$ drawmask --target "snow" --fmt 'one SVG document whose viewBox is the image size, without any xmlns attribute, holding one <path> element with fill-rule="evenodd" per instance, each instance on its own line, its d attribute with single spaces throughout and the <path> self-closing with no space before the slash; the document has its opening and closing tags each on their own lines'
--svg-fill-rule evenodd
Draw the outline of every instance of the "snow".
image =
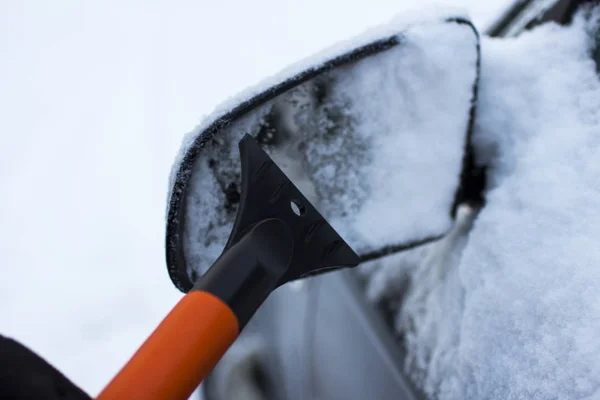
<svg viewBox="0 0 600 400">
<path fill-rule="evenodd" d="M 246 132 L 256 136 L 269 113 L 276 113 L 274 119 L 288 121 L 275 126 L 278 136 L 291 136 L 283 148 L 274 146 L 272 156 L 321 213 L 356 251 L 363 254 L 388 246 L 439 236 L 452 227 L 451 208 L 458 185 L 477 70 L 477 37 L 469 25 L 444 22 L 457 14 L 448 11 L 440 18 L 438 10 L 432 19 L 412 19 L 410 25 L 396 22 L 376 30 L 381 36 L 370 35 L 349 42 L 362 44 L 397 34 L 400 44 L 388 50 L 309 81 L 277 98 L 224 128 L 216 135 L 220 145 L 209 143 L 195 163 L 189 179 L 183 246 L 188 269 L 200 275 L 216 260 L 225 246 L 235 218 L 235 209 L 228 210 L 222 187 L 241 187 L 238 142 Z M 313 100 L 314 86 L 326 84 L 328 95 L 321 105 Z M 278 83 L 286 78 L 274 78 Z"/>
<path fill-rule="evenodd" d="M 365 67 L 359 68 L 339 84 L 346 87 L 345 92 L 359 99 L 354 113 L 361 122 L 360 130 L 373 141 L 373 161 L 365 177 L 369 185 L 369 193 L 352 226 L 353 234 L 348 236 L 351 245 L 360 251 L 366 248 L 370 250 L 386 245 L 424 239 L 447 231 L 451 225 L 450 212 L 459 180 L 477 69 L 477 39 L 470 27 L 463 25 L 458 29 L 454 24 L 423 24 L 407 31 L 395 57 L 391 50 L 389 55 L 391 67 L 382 71 L 374 68 L 370 75 Z M 332 221 L 335 227 L 343 225 L 341 219 Z M 324 186 L 326 182 L 318 182 L 318 187 Z M 428 178 L 415 180 L 416 176 Z"/>
<path fill-rule="evenodd" d="M 600 298 L 600 248 L 596 245 L 600 232 L 600 168 L 597 162 L 600 152 L 600 83 L 590 53 L 600 12 L 596 10 L 588 19 L 579 14 L 571 27 L 565 28 L 552 24 L 542 26 L 515 39 L 484 39 L 482 43 L 482 74 L 474 140 L 479 161 L 488 165 L 487 203 L 475 218 L 473 211 L 464 211 L 452 235 L 440 242 L 388 261 L 382 267 L 372 266 L 367 273 L 373 274 L 368 292 L 373 301 L 388 298 L 397 302 L 398 286 L 409 285 L 406 297 L 396 316 L 396 329 L 406 332 L 409 354 L 406 367 L 415 371 L 414 378 L 431 395 L 443 399 L 600 399 Z"/>
<path fill-rule="evenodd" d="M 370 26 L 379 24 L 407 7 L 408 3 L 386 0 L 350 2 L 340 0 L 283 2 L 270 0 L 239 2 L 234 6 L 226 2 L 108 1 L 100 2 L 67 0 L 58 2 L 28 1 L 0 2 L 0 111 L 0 182 L 3 188 L 0 200 L 0 314 L 0 332 L 32 347 L 93 396 L 103 387 L 180 297 L 168 278 L 164 262 L 164 214 L 169 171 L 183 135 L 222 99 L 331 43 L 350 37 Z M 485 2 L 459 1 L 475 11 L 474 20 L 484 25 L 503 5 L 504 1 Z"/>
</svg>

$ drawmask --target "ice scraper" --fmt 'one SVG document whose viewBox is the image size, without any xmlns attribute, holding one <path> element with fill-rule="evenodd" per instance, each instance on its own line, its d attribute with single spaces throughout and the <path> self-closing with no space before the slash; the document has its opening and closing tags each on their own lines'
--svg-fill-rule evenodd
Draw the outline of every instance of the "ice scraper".
<svg viewBox="0 0 600 400">
<path fill-rule="evenodd" d="M 467 19 L 442 17 L 416 23 L 399 21 L 332 48 L 250 90 L 219 109 L 187 137 L 173 169 L 167 219 L 166 245 L 168 272 L 174 284 L 186 294 L 102 393 L 98 399 L 185 399 L 209 373 L 271 291 L 289 281 L 344 266 L 350 266 L 437 239 L 450 228 L 456 203 L 472 200 L 473 187 L 480 184 L 480 176 L 473 164 L 469 141 L 473 117 L 479 62 L 478 35 Z"/>
</svg>

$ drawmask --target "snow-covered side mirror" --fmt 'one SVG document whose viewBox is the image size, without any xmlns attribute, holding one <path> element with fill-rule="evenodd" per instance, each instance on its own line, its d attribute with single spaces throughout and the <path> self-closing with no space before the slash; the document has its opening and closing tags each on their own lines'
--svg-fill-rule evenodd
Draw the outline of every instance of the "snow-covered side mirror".
<svg viewBox="0 0 600 400">
<path fill-rule="evenodd" d="M 464 197 L 470 169 L 469 138 L 474 112 L 479 64 L 478 33 L 467 19 L 442 17 L 435 20 L 408 23 L 396 22 L 334 47 L 313 58 L 291 68 L 257 88 L 251 89 L 220 108 L 187 138 L 173 170 L 167 222 L 167 260 L 170 276 L 180 290 L 188 291 L 196 280 L 221 254 L 226 245 L 235 220 L 240 198 L 241 169 L 237 144 L 245 134 L 251 135 L 349 245 L 366 261 L 440 238 L 451 226 L 455 205 Z M 302 205 L 291 198 L 276 198 L 290 206 L 288 211 L 302 218 Z"/>
</svg>

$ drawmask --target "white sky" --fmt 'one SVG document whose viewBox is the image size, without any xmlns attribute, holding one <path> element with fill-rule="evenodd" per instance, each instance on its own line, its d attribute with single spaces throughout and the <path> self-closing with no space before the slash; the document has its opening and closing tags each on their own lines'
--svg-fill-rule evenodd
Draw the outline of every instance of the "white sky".
<svg viewBox="0 0 600 400">
<path fill-rule="evenodd" d="M 164 218 L 168 174 L 182 136 L 219 102 L 297 60 L 373 25 L 384 22 L 407 7 L 400 1 L 295 0 L 213 1 L 12 1 L 0 2 L 0 272 L 0 333 L 19 339 L 44 356 L 93 396 L 101 389 L 180 297 L 168 278 L 164 261 Z M 503 1 L 458 0 L 454 3 L 468 5 L 476 24 L 481 27 L 494 17 Z"/>
</svg>

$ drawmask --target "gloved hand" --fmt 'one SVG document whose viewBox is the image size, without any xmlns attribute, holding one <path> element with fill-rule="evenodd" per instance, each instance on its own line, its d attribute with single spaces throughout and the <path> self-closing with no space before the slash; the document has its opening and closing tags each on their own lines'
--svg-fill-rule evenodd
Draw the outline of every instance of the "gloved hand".
<svg viewBox="0 0 600 400">
<path fill-rule="evenodd" d="M 12 339 L 0 335 L 0 398 L 4 399 L 27 400 L 41 399 L 56 400 L 90 400 L 90 397 L 50 364 L 26 347 Z"/>
</svg>

